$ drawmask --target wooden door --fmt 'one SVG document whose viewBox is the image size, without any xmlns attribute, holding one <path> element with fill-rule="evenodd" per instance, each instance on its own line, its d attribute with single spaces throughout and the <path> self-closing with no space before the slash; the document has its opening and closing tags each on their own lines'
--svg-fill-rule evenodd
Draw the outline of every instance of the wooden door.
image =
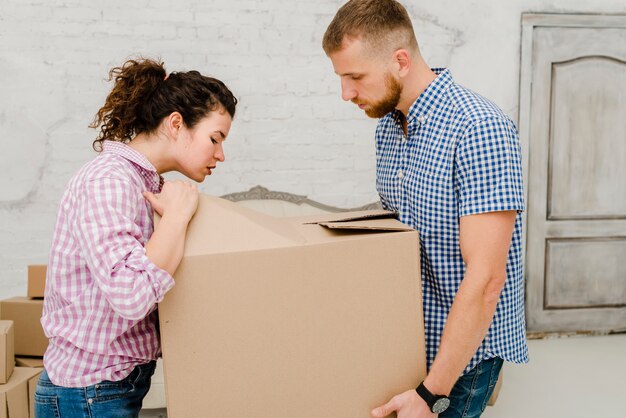
<svg viewBox="0 0 626 418">
<path fill-rule="evenodd" d="M 526 159 L 527 201 L 526 262 L 527 293 L 526 306 L 529 332 L 626 331 L 626 16 L 542 15 L 523 15 L 520 109 L 520 133 Z"/>
</svg>

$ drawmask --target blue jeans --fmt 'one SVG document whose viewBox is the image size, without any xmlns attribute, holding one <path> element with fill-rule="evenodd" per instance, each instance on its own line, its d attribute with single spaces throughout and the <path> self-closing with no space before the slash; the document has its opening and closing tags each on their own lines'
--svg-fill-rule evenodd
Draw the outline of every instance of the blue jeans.
<svg viewBox="0 0 626 418">
<path fill-rule="evenodd" d="M 491 359 L 481 361 L 477 366 L 458 380 L 454 386 L 450 394 L 450 398 L 451 402 L 449 408 L 443 413 L 439 414 L 439 418 L 479 418 L 486 407 L 497 382 L 503 362 L 501 358 L 496 357 Z"/>
<path fill-rule="evenodd" d="M 50 380 L 45 369 L 41 374 L 36 389 L 34 400 L 35 418 L 137 418 L 142 405 L 142 402 L 150 387 L 151 378 L 157 362 L 152 361 L 148 363 L 137 366 L 128 377 L 119 381 L 103 381 L 95 385 L 77 388 L 70 388 L 54 385 Z"/>
</svg>

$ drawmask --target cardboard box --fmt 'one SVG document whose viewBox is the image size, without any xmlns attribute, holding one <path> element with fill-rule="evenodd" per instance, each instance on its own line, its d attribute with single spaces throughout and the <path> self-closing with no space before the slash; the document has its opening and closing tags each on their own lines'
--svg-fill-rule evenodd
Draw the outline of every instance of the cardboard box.
<svg viewBox="0 0 626 418">
<path fill-rule="evenodd" d="M 159 306 L 168 412 L 169 418 L 206 417 L 268 418 L 285 417 L 312 418 L 361 418 L 370 416 L 370 409 L 385 402 L 398 393 L 416 387 L 426 374 L 420 275 L 418 233 L 393 219 L 372 217 L 390 215 L 385 211 L 373 211 L 287 220 L 270 217 L 221 199 L 203 195 L 188 231 L 184 257 L 175 275 L 176 284 Z"/>
<path fill-rule="evenodd" d="M 12 320 L 14 322 L 15 342 L 15 355 L 22 356 L 43 356 L 48 344 L 48 340 L 44 333 L 40 322 L 43 306 L 43 299 L 31 299 L 24 297 L 15 297 L 0 301 L 0 319 Z"/>
<path fill-rule="evenodd" d="M 47 265 L 28 265 L 28 283 L 27 296 L 31 298 L 44 298 L 45 283 L 47 270 Z"/>
<path fill-rule="evenodd" d="M 28 386 L 29 408 L 29 418 L 35 418 L 35 411 L 34 398 L 37 385 L 39 378 L 43 368 L 31 368 L 31 370 L 39 370 L 39 372 L 28 380 Z"/>
<path fill-rule="evenodd" d="M 34 368 L 30 368 L 16 367 L 8 383 L 4 385 L 0 385 L 0 418 L 34 418 L 34 393 L 38 379 L 42 369 Z"/>
<path fill-rule="evenodd" d="M 13 371 L 15 365 L 14 356 L 14 327 L 12 321 L 4 320 L 0 320 L 0 384 L 6 384 L 8 381 Z"/>
<path fill-rule="evenodd" d="M 15 360 L 15 365 L 21 367 L 38 367 L 42 368 L 44 367 L 43 358 L 41 357 L 16 357 Z"/>
</svg>

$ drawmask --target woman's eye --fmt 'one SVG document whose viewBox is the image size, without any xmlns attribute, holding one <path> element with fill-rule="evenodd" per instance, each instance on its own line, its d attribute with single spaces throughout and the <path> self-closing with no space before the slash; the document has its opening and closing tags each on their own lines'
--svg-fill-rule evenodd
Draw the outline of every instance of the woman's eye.
<svg viewBox="0 0 626 418">
<path fill-rule="evenodd" d="M 213 138 L 211 138 L 212 143 L 215 145 L 219 144 L 218 143 L 218 141 Z"/>
</svg>

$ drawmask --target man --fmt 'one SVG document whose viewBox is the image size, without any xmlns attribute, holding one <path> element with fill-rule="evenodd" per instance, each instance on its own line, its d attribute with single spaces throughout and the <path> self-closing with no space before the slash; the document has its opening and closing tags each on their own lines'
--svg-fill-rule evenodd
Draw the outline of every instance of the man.
<svg viewBox="0 0 626 418">
<path fill-rule="evenodd" d="M 525 331 L 521 242 L 521 213 L 524 209 L 520 148 L 516 127 L 497 106 L 475 93 L 456 84 L 448 69 L 430 69 L 421 56 L 410 19 L 404 7 L 394 0 L 351 0 L 339 10 L 324 35 L 323 46 L 341 80 L 342 98 L 353 102 L 369 116 L 380 119 L 376 131 L 377 189 L 384 207 L 398 212 L 400 220 L 420 231 L 421 260 L 428 374 L 417 389 L 410 388 L 371 412 L 373 417 L 384 417 L 396 411 L 399 417 L 479 417 L 483 411 L 496 383 L 503 360 L 521 363 L 528 361 Z"/>
</svg>

